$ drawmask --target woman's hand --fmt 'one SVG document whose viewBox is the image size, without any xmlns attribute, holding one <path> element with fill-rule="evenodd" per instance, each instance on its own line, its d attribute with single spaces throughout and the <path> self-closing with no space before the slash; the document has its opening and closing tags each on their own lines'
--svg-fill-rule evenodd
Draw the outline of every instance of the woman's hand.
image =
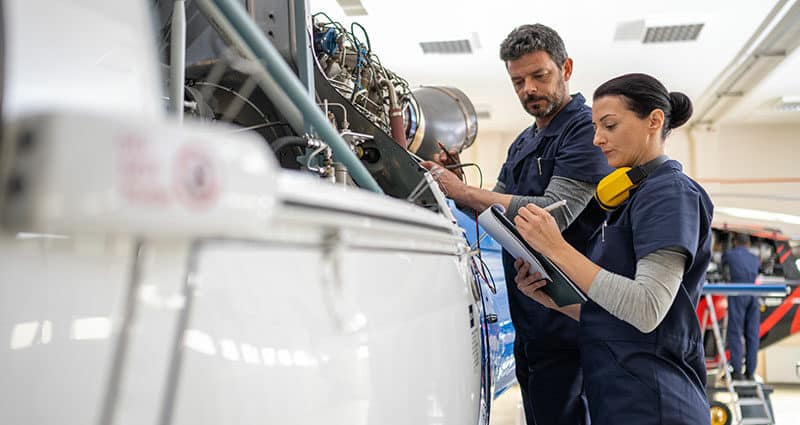
<svg viewBox="0 0 800 425">
<path fill-rule="evenodd" d="M 518 270 L 514 280 L 519 290 L 529 297 L 546 307 L 560 312 L 579 322 L 580 321 L 581 304 L 575 304 L 559 307 L 555 302 L 548 294 L 544 292 L 543 288 L 547 283 L 546 279 L 542 279 L 541 274 L 537 272 L 532 275 L 528 274 L 530 269 L 530 265 L 521 259 L 517 259 L 514 264 L 514 268 Z"/>
<path fill-rule="evenodd" d="M 520 208 L 517 215 L 514 220 L 516 226 L 523 238 L 530 244 L 532 248 L 546 256 L 552 258 L 555 251 L 564 246 L 566 242 L 563 238 L 557 224 L 551 214 L 543 209 L 533 204 L 529 204 L 524 207 Z"/>
<path fill-rule="evenodd" d="M 559 308 L 549 295 L 544 292 L 542 288 L 547 284 L 546 280 L 542 278 L 541 274 L 537 272 L 532 275 L 528 273 L 530 269 L 530 265 L 521 259 L 517 259 L 514 264 L 515 269 L 517 269 L 517 274 L 514 279 L 518 289 L 531 298 L 550 309 L 559 310 Z"/>
</svg>

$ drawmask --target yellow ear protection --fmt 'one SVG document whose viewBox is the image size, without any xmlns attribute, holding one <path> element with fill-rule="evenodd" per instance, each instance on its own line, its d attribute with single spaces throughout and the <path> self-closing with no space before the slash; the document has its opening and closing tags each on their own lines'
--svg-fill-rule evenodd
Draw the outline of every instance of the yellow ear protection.
<svg viewBox="0 0 800 425">
<path fill-rule="evenodd" d="M 617 169 L 605 177 L 598 183 L 595 194 L 595 198 L 602 209 L 607 211 L 611 211 L 627 200 L 630 195 L 630 190 L 636 187 L 651 173 L 657 168 L 669 159 L 666 155 L 661 155 L 655 159 L 636 167 L 622 167 Z"/>
</svg>

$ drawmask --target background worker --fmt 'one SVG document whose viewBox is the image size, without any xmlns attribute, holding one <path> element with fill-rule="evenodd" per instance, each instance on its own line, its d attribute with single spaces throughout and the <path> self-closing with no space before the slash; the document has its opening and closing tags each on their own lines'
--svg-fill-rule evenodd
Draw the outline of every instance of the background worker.
<svg viewBox="0 0 800 425">
<path fill-rule="evenodd" d="M 680 163 L 664 156 L 664 142 L 670 131 L 686 122 L 693 112 L 690 100 L 683 93 L 669 92 L 656 78 L 643 74 L 627 74 L 608 81 L 595 90 L 592 114 L 596 143 L 614 168 L 633 167 L 628 171 L 621 169 L 608 177 L 628 185 L 608 185 L 620 193 L 605 193 L 607 181 L 601 181 L 598 187 L 598 200 L 612 210 L 607 222 L 594 234 L 588 258 L 565 242 L 551 214 L 533 204 L 520 210 L 515 220 L 518 229 L 531 246 L 555 262 L 588 296 L 589 302 L 559 308 L 542 289 L 546 284 L 537 273 L 528 276 L 529 266 L 518 259 L 517 284 L 524 293 L 553 309 L 580 321 L 579 343 L 585 390 L 593 425 L 646 424 L 694 425 L 711 423 L 705 391 L 706 375 L 702 337 L 695 311 L 711 254 L 711 222 L 714 206 L 703 188 L 683 173 Z"/>
<path fill-rule="evenodd" d="M 730 351 L 730 363 L 732 367 L 732 379 L 737 380 L 753 380 L 757 364 L 757 357 L 759 346 L 760 306 L 759 297 L 751 295 L 728 296 L 728 320 L 726 338 L 727 344 Z M 739 233 L 734 236 L 734 248 L 723 254 L 722 261 L 722 266 L 730 283 L 755 283 L 759 270 L 760 263 L 757 257 L 749 251 L 750 243 L 750 237 L 746 234 Z M 746 349 L 746 373 L 742 374 L 743 349 L 742 344 L 743 335 Z"/>
<path fill-rule="evenodd" d="M 593 194 L 597 182 L 610 171 L 600 150 L 592 144 L 594 132 L 591 125 L 591 111 L 581 94 L 569 95 L 568 83 L 573 73 L 573 60 L 568 57 L 562 39 L 552 28 L 539 24 L 521 26 L 513 30 L 501 44 L 500 57 L 504 62 L 514 89 L 524 109 L 535 118 L 534 124 L 524 130 L 510 146 L 495 188 L 490 191 L 466 185 L 453 173 L 441 168 L 452 163 L 444 152 L 435 157 L 435 162 L 424 162 L 423 166 L 435 171 L 443 191 L 459 205 L 480 212 L 493 204 L 502 204 L 512 220 L 522 206 L 530 203 L 544 207 L 560 200 L 567 200 L 566 206 L 553 211 L 558 228 L 564 232 L 565 239 L 579 250 L 585 252 L 589 238 L 604 216 L 598 209 L 583 211 Z M 576 340 L 578 327 L 576 322 L 531 300 L 511 284 L 508 289 L 510 311 L 516 334 L 514 349 L 517 379 L 519 383 L 528 425 L 584 424 L 587 413 L 582 395 L 583 383 Z M 513 266 L 514 258 L 503 250 L 504 273 L 509 283 L 516 273 Z"/>
</svg>

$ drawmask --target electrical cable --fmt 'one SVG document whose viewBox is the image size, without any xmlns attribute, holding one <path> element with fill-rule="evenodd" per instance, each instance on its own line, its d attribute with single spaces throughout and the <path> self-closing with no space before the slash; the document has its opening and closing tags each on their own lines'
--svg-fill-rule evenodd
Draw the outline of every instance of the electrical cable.
<svg viewBox="0 0 800 425">
<path fill-rule="evenodd" d="M 477 163 L 462 163 L 458 164 L 454 164 L 445 166 L 446 169 L 450 170 L 459 169 L 470 166 L 474 167 L 478 170 L 479 176 L 479 188 L 483 188 L 483 176 L 482 171 L 480 167 Z M 464 178 L 461 180 L 463 181 L 467 180 L 463 172 L 462 175 Z"/>
<path fill-rule="evenodd" d="M 232 95 L 237 98 L 241 101 L 249 106 L 260 115 L 266 125 L 265 127 L 272 127 L 272 126 L 273 122 L 269 120 L 264 112 L 260 109 L 251 101 L 247 98 L 243 96 L 238 92 L 232 89 L 222 85 L 209 82 L 205 81 L 196 81 L 192 84 L 198 86 L 202 86 L 213 87 L 211 88 L 222 90 Z M 277 132 L 272 128 L 273 136 L 277 137 Z"/>
<path fill-rule="evenodd" d="M 488 266 L 482 258 L 482 250 L 480 244 L 481 239 L 480 234 L 480 229 L 478 221 L 478 212 L 474 210 L 475 224 L 475 230 L 477 250 L 477 255 L 480 266 L 476 266 L 478 276 L 483 279 L 483 280 L 495 295 L 497 291 L 493 276 Z M 491 279 L 491 283 L 487 277 L 487 273 Z"/>
<path fill-rule="evenodd" d="M 339 22 L 335 21 L 328 15 L 323 12 L 317 12 L 312 15 L 314 22 L 313 32 L 318 35 L 333 29 L 337 32 L 336 41 L 339 47 L 337 53 L 314 52 L 317 65 L 331 85 L 372 122 L 384 131 L 389 132 L 391 127 L 390 111 L 391 107 L 388 96 L 383 96 L 387 87 L 379 88 L 381 79 L 390 81 L 402 110 L 405 104 L 409 103 L 412 96 L 407 81 L 382 66 L 378 56 L 371 51 L 371 40 L 367 31 L 363 25 L 357 22 L 351 22 L 348 30 Z M 330 74 L 334 62 L 338 64 L 336 71 Z M 356 28 L 361 31 L 358 36 Z"/>
<path fill-rule="evenodd" d="M 371 51 L 371 45 L 370 41 L 369 36 L 366 30 L 360 23 L 353 21 L 350 28 L 352 34 L 355 39 L 355 34 L 354 27 L 356 27 L 360 28 L 362 32 L 365 37 L 367 45 L 367 53 L 369 54 Z"/>
<path fill-rule="evenodd" d="M 489 280 L 486 281 L 487 285 L 493 293 L 494 294 L 498 293 L 497 292 L 496 283 L 491 272 L 491 270 L 484 260 L 479 255 L 479 260 L 483 269 L 484 269 L 485 273 L 488 274 Z"/>
</svg>

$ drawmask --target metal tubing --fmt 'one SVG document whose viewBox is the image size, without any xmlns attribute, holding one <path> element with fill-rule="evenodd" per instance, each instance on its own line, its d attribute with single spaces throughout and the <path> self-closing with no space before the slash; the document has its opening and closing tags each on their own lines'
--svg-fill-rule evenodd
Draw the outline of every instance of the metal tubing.
<svg viewBox="0 0 800 425">
<path fill-rule="evenodd" d="M 305 133 L 302 115 L 295 105 L 291 102 L 275 80 L 270 75 L 258 61 L 256 56 L 239 35 L 237 31 L 215 5 L 209 0 L 197 0 L 196 3 L 198 7 L 220 33 L 232 46 L 238 52 L 253 63 L 252 69 L 242 70 L 248 72 L 257 80 L 259 85 L 270 100 L 278 109 L 291 127 L 296 133 L 301 134 Z"/>
<path fill-rule="evenodd" d="M 728 365 L 725 348 L 723 342 L 722 335 L 719 327 L 719 323 L 716 314 L 714 302 L 711 294 L 707 293 L 704 295 L 706 302 L 707 310 L 710 316 L 714 338 L 718 356 L 720 357 L 719 367 L 723 372 L 725 379 L 725 385 L 731 394 L 735 394 L 730 373 L 727 366 Z"/>
<path fill-rule="evenodd" d="M 389 94 L 390 104 L 389 115 L 391 132 L 395 142 L 405 150 L 407 149 L 408 145 L 405 135 L 405 131 L 401 109 L 399 106 L 395 89 L 393 84 L 389 80 L 383 79 L 379 79 L 379 85 L 385 87 Z"/>
<path fill-rule="evenodd" d="M 171 47 L 170 54 L 170 105 L 179 123 L 183 122 L 184 98 L 185 63 L 186 47 L 186 25 L 185 4 L 184 0 L 175 0 L 171 25 L 170 43 Z"/>
<path fill-rule="evenodd" d="M 261 32 L 254 22 L 235 0 L 213 0 L 213 2 L 236 30 L 243 40 L 289 97 L 296 104 L 313 127 L 331 148 L 339 161 L 345 164 L 357 185 L 363 188 L 379 193 L 384 193 L 380 187 L 361 162 L 349 148 L 347 144 L 331 126 L 308 94 L 292 71 L 274 47 Z"/>
</svg>

